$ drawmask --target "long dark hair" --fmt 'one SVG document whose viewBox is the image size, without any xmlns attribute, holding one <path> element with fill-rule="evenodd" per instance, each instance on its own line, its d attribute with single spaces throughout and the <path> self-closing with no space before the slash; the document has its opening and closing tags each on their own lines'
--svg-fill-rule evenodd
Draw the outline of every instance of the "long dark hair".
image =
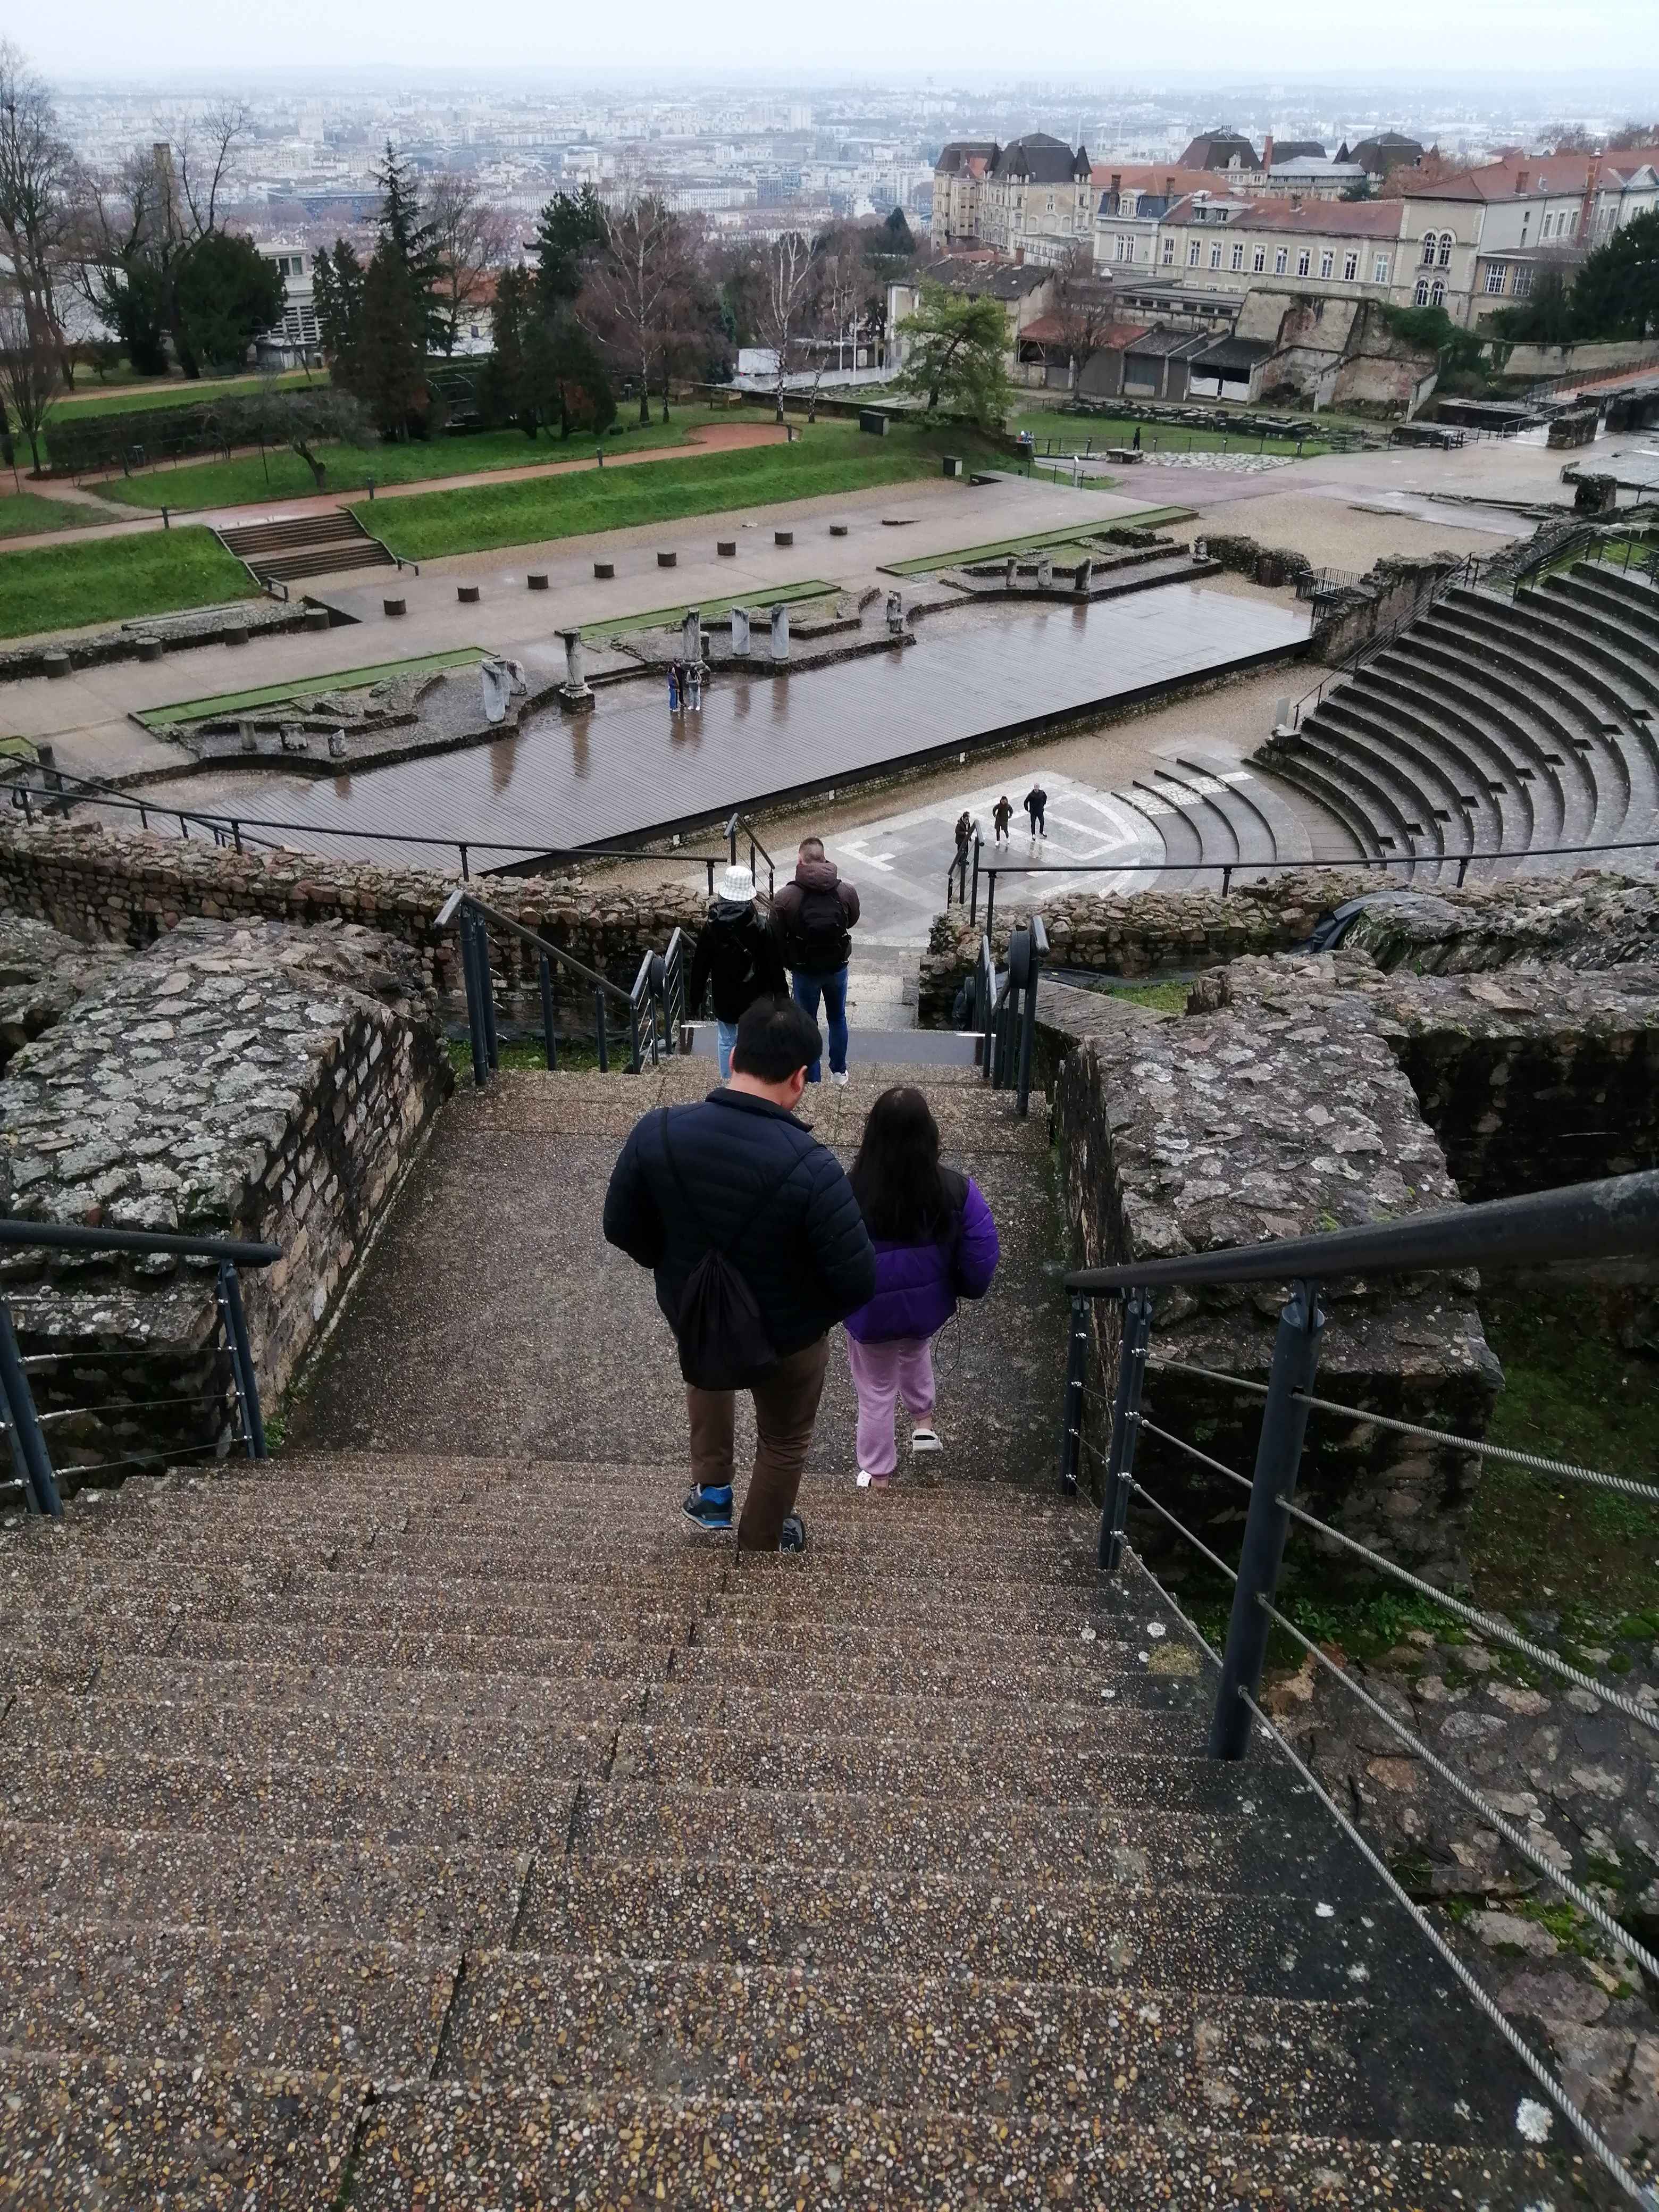
<svg viewBox="0 0 1659 2212">
<path fill-rule="evenodd" d="M 949 1231 L 955 1207 L 939 1164 L 939 1131 L 923 1092 L 913 1087 L 899 1086 L 883 1092 L 872 1106 L 849 1180 L 871 1237 L 891 1243 L 916 1243 L 943 1239 Z"/>
</svg>

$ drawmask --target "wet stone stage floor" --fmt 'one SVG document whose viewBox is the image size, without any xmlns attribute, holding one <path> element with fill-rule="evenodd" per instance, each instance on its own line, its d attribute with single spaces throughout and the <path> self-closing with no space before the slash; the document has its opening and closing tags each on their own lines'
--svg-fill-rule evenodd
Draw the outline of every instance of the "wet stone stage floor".
<svg viewBox="0 0 1659 2212">
<path fill-rule="evenodd" d="M 145 796 L 295 824 L 283 841 L 329 854 L 362 854 L 363 846 L 337 833 L 357 828 L 469 838 L 481 872 L 545 851 L 600 844 L 693 821 L 890 763 L 1040 726 L 1046 717 L 1085 710 L 1285 649 L 1307 636 L 1305 613 L 1180 583 L 1088 606 L 975 607 L 926 617 L 915 645 L 786 677 L 721 677 L 707 690 L 700 714 L 670 714 L 665 686 L 647 678 L 599 691 L 591 711 L 574 716 L 554 706 L 531 717 L 517 733 L 487 744 L 324 781 L 253 772 L 189 777 L 151 786 Z M 382 860 L 434 860 L 414 843 L 380 847 Z"/>
</svg>

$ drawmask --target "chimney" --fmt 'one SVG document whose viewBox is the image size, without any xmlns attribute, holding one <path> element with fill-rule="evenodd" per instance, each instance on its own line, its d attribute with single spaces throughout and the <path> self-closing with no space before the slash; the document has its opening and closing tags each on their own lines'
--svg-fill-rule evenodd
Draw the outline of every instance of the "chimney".
<svg viewBox="0 0 1659 2212">
<path fill-rule="evenodd" d="M 1261 159 L 1261 167 L 1264 172 L 1270 169 L 1273 162 L 1274 145 L 1273 136 L 1270 133 L 1265 137 Z"/>
<path fill-rule="evenodd" d="M 1521 167 L 1516 171 L 1514 190 L 1517 196 L 1523 194 L 1526 191 L 1529 179 L 1530 172 L 1525 167 Z"/>
<path fill-rule="evenodd" d="M 1110 175 L 1110 190 L 1115 196 L 1121 193 L 1122 182 L 1121 172 L 1113 172 Z"/>
<path fill-rule="evenodd" d="M 1013 258 L 1016 266 L 1023 265 L 1025 252 L 1024 245 L 1021 244 L 1015 246 L 1013 250 Z"/>
<path fill-rule="evenodd" d="M 1165 197 L 1172 202 L 1176 196 L 1176 179 L 1174 173 L 1167 173 L 1165 180 Z"/>
<path fill-rule="evenodd" d="M 1292 211 L 1298 211 L 1302 209 L 1304 203 L 1304 195 L 1293 191 L 1290 196 L 1290 204 Z"/>
</svg>

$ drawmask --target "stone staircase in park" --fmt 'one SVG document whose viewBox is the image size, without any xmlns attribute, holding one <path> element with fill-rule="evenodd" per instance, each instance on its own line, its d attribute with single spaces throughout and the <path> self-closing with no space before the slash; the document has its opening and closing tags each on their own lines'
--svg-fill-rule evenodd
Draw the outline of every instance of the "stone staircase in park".
<svg viewBox="0 0 1659 2212">
<path fill-rule="evenodd" d="M 216 532 L 228 550 L 246 564 L 259 584 L 281 583 L 360 568 L 397 565 L 395 558 L 380 539 L 370 533 L 349 507 L 339 507 L 325 513 L 222 528 Z"/>
<path fill-rule="evenodd" d="M 637 1078 L 509 1076 L 447 1107 L 270 1466 L 144 1481 L 76 1502 L 63 1530 L 11 1525 L 0 1539 L 0 1829 L 12 1877 L 0 1915 L 0 2206 L 456 2212 L 549 2208 L 1359 2207 L 1539 2208 L 1569 2197 L 1515 2129 L 1528 2081 L 1319 1808 L 1263 1745 L 1241 1769 L 1204 1758 L 1209 1665 L 1141 1571 L 1097 1577 L 1093 1514 L 1052 1488 L 1062 1329 L 1043 1128 L 960 1070 L 926 1070 L 951 1157 L 979 1178 L 1003 1226 L 1006 1273 L 940 1350 L 942 1459 L 884 1498 L 854 1486 L 848 1393 L 839 1353 L 802 1499 L 811 1543 L 803 1559 L 759 1560 L 684 1533 L 678 1382 L 646 1279 L 598 1242 L 598 1207 L 620 1134 L 649 1104 L 698 1092 L 708 1067 L 678 1062 Z M 823 1137 L 848 1152 L 874 1091 L 905 1071 L 872 1067 L 813 1101 Z"/>
</svg>

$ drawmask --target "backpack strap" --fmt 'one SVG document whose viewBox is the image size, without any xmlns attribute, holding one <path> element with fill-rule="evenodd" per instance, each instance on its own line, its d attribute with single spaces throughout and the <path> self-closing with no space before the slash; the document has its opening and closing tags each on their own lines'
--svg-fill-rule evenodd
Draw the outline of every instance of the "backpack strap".
<svg viewBox="0 0 1659 2212">
<path fill-rule="evenodd" d="M 747 1236 L 768 1206 L 779 1195 L 812 1148 L 809 1138 L 781 1175 L 767 1185 L 735 1232 L 724 1241 L 712 1233 L 705 1213 L 682 1176 L 668 1138 L 672 1109 L 664 1106 L 660 1110 L 660 1128 L 665 1159 L 678 1191 L 712 1248 L 729 1256 Z"/>
</svg>

